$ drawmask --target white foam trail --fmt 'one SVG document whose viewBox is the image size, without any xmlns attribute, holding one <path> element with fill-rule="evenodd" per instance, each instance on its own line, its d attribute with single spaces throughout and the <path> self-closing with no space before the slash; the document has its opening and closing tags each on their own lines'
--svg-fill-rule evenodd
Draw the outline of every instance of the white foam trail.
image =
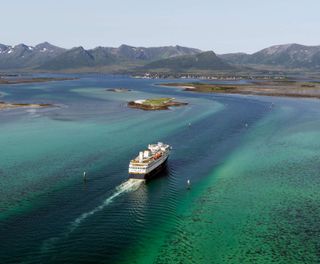
<svg viewBox="0 0 320 264">
<path fill-rule="evenodd" d="M 96 207 L 92 210 L 88 212 L 85 212 L 72 222 L 71 227 L 71 232 L 81 224 L 85 219 L 98 212 L 102 210 L 112 202 L 115 198 L 124 193 L 137 190 L 141 185 L 144 181 L 145 180 L 139 179 L 130 179 L 116 187 L 116 191 L 109 197 L 105 199 L 103 203 Z"/>
<path fill-rule="evenodd" d="M 81 215 L 72 222 L 71 223 L 70 229 L 61 237 L 54 237 L 47 240 L 42 244 L 41 251 L 44 252 L 50 250 L 62 237 L 66 237 L 71 233 L 85 220 L 89 217 L 102 210 L 107 206 L 117 197 L 124 193 L 126 193 L 137 190 L 141 185 L 144 181 L 143 179 L 130 179 L 116 187 L 116 191 L 109 197 L 104 200 L 103 203 L 96 207 L 92 210 L 88 212 L 86 212 Z"/>
</svg>

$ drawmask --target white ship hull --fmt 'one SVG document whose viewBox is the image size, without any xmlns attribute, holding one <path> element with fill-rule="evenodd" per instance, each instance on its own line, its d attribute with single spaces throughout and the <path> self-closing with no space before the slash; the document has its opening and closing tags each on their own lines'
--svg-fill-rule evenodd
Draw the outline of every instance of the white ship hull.
<svg viewBox="0 0 320 264">
<path fill-rule="evenodd" d="M 139 158 L 139 156 L 134 160 L 131 161 L 129 165 L 129 171 L 128 171 L 131 178 L 135 178 L 144 179 L 150 178 L 162 169 L 164 165 L 167 160 L 170 153 L 170 148 L 168 145 L 164 145 L 169 147 L 167 147 L 154 151 L 151 156 L 145 157 L 145 160 L 143 157 Z M 152 150 L 152 146 L 151 144 L 151 148 Z"/>
<path fill-rule="evenodd" d="M 143 179 L 150 179 L 155 176 L 161 171 L 163 170 L 166 164 L 167 158 L 164 161 L 152 170 L 151 170 L 147 173 L 130 173 L 129 171 L 129 176 L 130 178 Z"/>
</svg>

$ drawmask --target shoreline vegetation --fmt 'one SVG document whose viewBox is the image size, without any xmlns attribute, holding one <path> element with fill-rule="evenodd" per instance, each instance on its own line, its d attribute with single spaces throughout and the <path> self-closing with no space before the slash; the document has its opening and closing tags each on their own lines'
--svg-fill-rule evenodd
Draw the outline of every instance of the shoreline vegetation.
<svg viewBox="0 0 320 264">
<path fill-rule="evenodd" d="M 250 80 L 288 80 L 289 78 L 284 73 L 280 72 L 249 72 L 245 73 L 232 71 L 233 72 L 227 72 L 205 73 L 188 73 L 166 72 L 147 72 L 138 74 L 131 74 L 130 77 L 137 79 L 190 79 L 207 80 L 211 80 L 213 81 L 218 80 L 227 81 Z"/>
<path fill-rule="evenodd" d="M 291 97 L 304 98 L 320 98 L 320 82 L 302 82 L 291 80 L 270 80 L 268 81 L 256 81 L 251 83 L 245 84 L 214 84 L 197 82 L 187 83 L 161 83 L 155 85 L 166 87 L 174 87 L 183 89 L 185 91 L 211 93 L 237 94 L 248 95 L 271 96 Z"/>
<path fill-rule="evenodd" d="M 0 76 L 0 84 L 15 84 L 34 83 L 39 83 L 57 81 L 62 81 L 75 80 L 78 78 L 50 78 L 52 77 L 44 78 L 45 77 L 41 78 L 6 78 L 2 76 Z"/>
<path fill-rule="evenodd" d="M 0 102 L 0 110 L 12 109 L 21 108 L 40 108 L 53 107 L 56 105 L 50 104 L 46 104 L 24 103 L 12 103 Z"/>
<path fill-rule="evenodd" d="M 188 105 L 188 103 L 184 102 L 178 102 L 173 100 L 176 98 L 154 98 L 150 99 L 142 99 L 128 102 L 128 107 L 133 108 L 135 108 L 149 111 L 160 110 L 167 110 L 171 107 L 175 107 L 179 106 Z"/>
</svg>

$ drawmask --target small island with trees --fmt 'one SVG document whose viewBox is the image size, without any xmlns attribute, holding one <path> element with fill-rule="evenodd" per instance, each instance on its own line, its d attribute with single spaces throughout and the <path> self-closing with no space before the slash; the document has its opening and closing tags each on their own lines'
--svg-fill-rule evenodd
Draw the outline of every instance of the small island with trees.
<svg viewBox="0 0 320 264">
<path fill-rule="evenodd" d="M 135 108 L 145 110 L 167 110 L 171 107 L 174 107 L 181 106 L 189 104 L 185 102 L 178 102 L 173 100 L 176 98 L 152 98 L 150 99 L 144 99 L 132 101 L 128 102 L 128 106 L 131 108 Z"/>
</svg>

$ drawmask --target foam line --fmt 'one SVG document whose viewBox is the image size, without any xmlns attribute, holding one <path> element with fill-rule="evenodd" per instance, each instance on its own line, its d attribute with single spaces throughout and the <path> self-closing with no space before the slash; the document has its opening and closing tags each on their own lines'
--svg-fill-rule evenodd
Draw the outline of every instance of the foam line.
<svg viewBox="0 0 320 264">
<path fill-rule="evenodd" d="M 71 227 L 71 231 L 72 231 L 80 225 L 84 220 L 98 212 L 102 210 L 111 203 L 112 203 L 114 199 L 124 193 L 125 193 L 137 190 L 141 185 L 144 181 L 145 180 L 135 179 L 130 179 L 115 188 L 117 189 L 116 190 L 111 196 L 104 200 L 104 202 L 90 211 L 84 213 L 72 222 Z"/>
<path fill-rule="evenodd" d="M 116 187 L 116 189 L 114 193 L 103 201 L 102 203 L 90 211 L 86 212 L 82 214 L 73 221 L 72 220 L 69 230 L 63 235 L 65 236 L 58 237 L 54 237 L 47 240 L 43 243 L 41 252 L 42 251 L 46 251 L 51 249 L 55 243 L 57 243 L 62 237 L 66 237 L 71 233 L 84 221 L 89 217 L 102 210 L 114 201 L 114 199 L 121 195 L 122 194 L 134 191 L 138 189 L 144 181 L 143 179 L 130 179 Z"/>
</svg>

